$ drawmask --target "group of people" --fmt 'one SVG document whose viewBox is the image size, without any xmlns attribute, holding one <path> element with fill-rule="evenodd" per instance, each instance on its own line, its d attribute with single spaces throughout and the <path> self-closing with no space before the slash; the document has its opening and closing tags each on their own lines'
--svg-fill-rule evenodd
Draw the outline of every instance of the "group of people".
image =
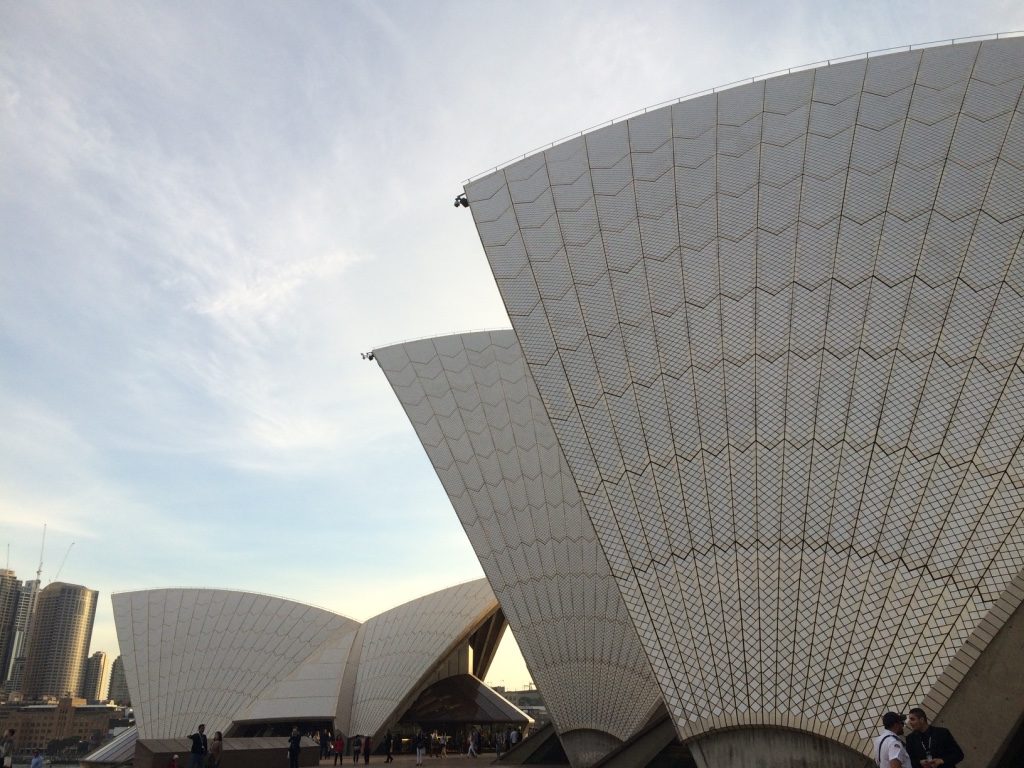
<svg viewBox="0 0 1024 768">
<path fill-rule="evenodd" d="M 357 764 L 361 756 L 364 764 L 368 764 L 373 747 L 371 736 L 359 734 L 352 736 L 347 741 L 341 732 L 337 732 L 332 735 L 330 730 L 315 732 L 309 736 L 320 748 L 321 760 L 334 756 L 334 765 L 344 764 L 346 742 L 351 750 L 353 764 Z M 296 725 L 289 736 L 289 759 L 291 768 L 297 768 L 298 756 L 301 750 L 301 733 Z M 389 729 L 384 739 L 387 763 L 393 762 L 393 752 L 396 741 Z"/>
<path fill-rule="evenodd" d="M 200 724 L 196 732 L 188 736 L 192 743 L 190 748 L 190 752 L 188 768 L 219 768 L 223 749 L 223 737 L 222 732 L 216 731 L 211 742 L 205 734 L 206 724 Z M 168 764 L 168 768 L 179 768 L 179 755 L 174 754 Z"/>
<path fill-rule="evenodd" d="M 880 768 L 953 768 L 965 758 L 962 750 L 948 729 L 932 725 L 923 709 L 915 706 L 905 715 L 890 711 L 883 715 L 881 732 L 874 740 L 874 756 Z M 910 730 L 903 739 L 907 726 Z"/>
</svg>

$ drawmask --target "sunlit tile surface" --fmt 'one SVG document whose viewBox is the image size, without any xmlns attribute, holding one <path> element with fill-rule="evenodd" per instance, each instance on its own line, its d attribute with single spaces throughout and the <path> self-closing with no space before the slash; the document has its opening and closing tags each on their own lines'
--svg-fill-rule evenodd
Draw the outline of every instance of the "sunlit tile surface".
<svg viewBox="0 0 1024 768">
<path fill-rule="evenodd" d="M 337 631 L 350 627 L 357 630 L 359 623 L 328 611 L 276 597 L 233 591 L 205 589 L 168 589 L 113 594 L 114 617 L 125 673 L 141 738 L 169 738 L 192 734 L 199 723 L 205 723 L 210 734 L 217 730 L 226 731 L 232 720 L 255 703 L 260 694 L 295 670 L 308 655 Z"/>
<path fill-rule="evenodd" d="M 395 711 L 421 680 L 477 626 L 497 609 L 497 601 L 485 579 L 477 579 L 411 601 L 369 619 L 363 626 L 363 635 L 349 733 L 373 734 L 379 731 L 391 717 L 403 714 Z"/>
<path fill-rule="evenodd" d="M 205 723 L 209 734 L 243 720 L 335 719 L 338 713 L 352 712 L 349 718 L 336 723 L 346 733 L 376 733 L 403 713 L 396 709 L 409 699 L 430 672 L 485 619 L 497 612 L 499 606 L 485 579 L 478 579 L 418 598 L 361 623 L 323 609 L 267 595 L 214 589 L 163 589 L 114 594 L 112 598 L 117 635 L 140 738 L 173 738 L 193 733 L 198 723 Z M 355 686 L 345 691 L 343 685 L 347 665 L 355 669 Z"/>
<path fill-rule="evenodd" d="M 1024 337 L 1024 133 L 1024 39 L 1013 38 L 921 49 L 801 71 L 674 104 L 572 139 L 469 184 L 466 190 L 484 248 L 549 419 L 681 736 L 735 723 L 770 723 L 812 730 L 862 749 L 881 711 L 945 699 L 934 683 L 958 679 L 950 662 L 972 635 L 1024 563 L 1024 451 L 1024 369 L 1020 358 Z"/>
<path fill-rule="evenodd" d="M 375 356 L 406 411 L 474 547 L 560 735 L 582 729 L 600 731 L 624 742 L 642 726 L 660 702 L 660 694 L 545 412 L 512 331 L 493 331 L 426 339 L 374 350 Z M 571 756 L 576 764 L 591 762 L 601 755 Z"/>
</svg>

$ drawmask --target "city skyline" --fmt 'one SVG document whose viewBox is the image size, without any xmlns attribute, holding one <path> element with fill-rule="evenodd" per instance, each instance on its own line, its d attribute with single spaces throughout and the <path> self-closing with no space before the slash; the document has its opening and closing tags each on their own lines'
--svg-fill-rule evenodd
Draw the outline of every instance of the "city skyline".
<svg viewBox="0 0 1024 768">
<path fill-rule="evenodd" d="M 49 523 L 42 586 L 55 576 L 100 591 L 91 652 L 117 656 L 110 599 L 112 592 L 170 586 L 204 586 L 264 592 L 328 608 L 362 620 L 419 595 L 483 575 L 457 517 L 379 371 L 358 356 L 374 346 L 451 330 L 510 326 L 469 215 L 450 206 L 464 179 L 527 150 L 626 112 L 729 81 L 843 54 L 1024 27 L 1024 9 L 1004 2 L 908 6 L 787 3 L 772 9 L 736 2 L 698 10 L 648 3 L 423 8 L 408 4 L 299 5 L 286 16 L 265 5 L 242 15 L 228 6 L 5 4 L 0 51 L 0 94 L 9 117 L 0 127 L 0 170 L 20 182 L 0 193 L 4 269 L 0 281 L 0 406 L 9 417 L 0 456 L 0 534 L 10 546 L 9 565 L 24 581 L 36 573 L 42 522 Z M 491 679 L 516 688 L 525 678 L 523 664 L 498 662 Z"/>
</svg>

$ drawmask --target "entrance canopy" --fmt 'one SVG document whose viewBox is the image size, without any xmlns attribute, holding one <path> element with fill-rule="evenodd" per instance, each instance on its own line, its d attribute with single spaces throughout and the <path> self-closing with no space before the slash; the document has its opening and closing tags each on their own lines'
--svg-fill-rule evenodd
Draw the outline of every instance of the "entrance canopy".
<svg viewBox="0 0 1024 768">
<path fill-rule="evenodd" d="M 463 674 L 449 677 L 436 682 L 421 693 L 402 719 L 403 722 L 425 725 L 446 724 L 513 724 L 526 725 L 534 722 L 532 718 L 473 675 Z"/>
</svg>

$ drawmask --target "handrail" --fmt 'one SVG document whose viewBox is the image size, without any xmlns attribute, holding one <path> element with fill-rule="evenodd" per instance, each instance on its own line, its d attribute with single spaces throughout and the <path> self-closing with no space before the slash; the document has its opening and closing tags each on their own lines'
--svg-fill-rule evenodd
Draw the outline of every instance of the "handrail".
<svg viewBox="0 0 1024 768">
<path fill-rule="evenodd" d="M 397 341 L 385 344 L 375 345 L 370 349 L 376 351 L 390 347 L 402 345 L 418 341 L 453 336 L 461 336 L 476 333 L 489 333 L 510 331 L 513 330 L 509 325 L 502 327 L 497 327 L 479 328 L 458 330 L 449 332 L 433 333 L 426 335 Z"/>
<path fill-rule="evenodd" d="M 568 135 L 533 149 L 468 178 L 463 183 L 463 187 L 474 181 L 557 145 L 595 130 L 615 124 L 650 111 L 738 86 L 757 82 L 774 77 L 824 66 L 828 66 L 885 54 L 922 49 L 943 45 L 1024 36 L 1024 30 L 1010 31 L 939 40 L 873 50 L 861 53 L 831 58 L 765 73 L 694 92 L 650 106 L 641 108 Z"/>
</svg>

